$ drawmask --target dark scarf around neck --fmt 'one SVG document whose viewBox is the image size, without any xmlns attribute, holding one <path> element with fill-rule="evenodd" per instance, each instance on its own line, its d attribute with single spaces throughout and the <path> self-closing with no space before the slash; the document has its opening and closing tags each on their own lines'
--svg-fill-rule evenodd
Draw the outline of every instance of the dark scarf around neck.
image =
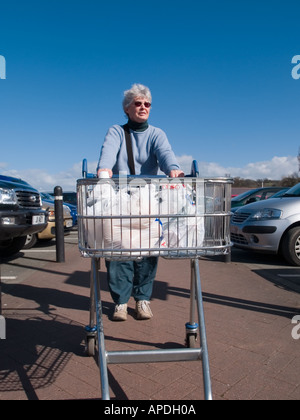
<svg viewBox="0 0 300 420">
<path fill-rule="evenodd" d="M 134 131 L 141 132 L 146 130 L 149 126 L 148 121 L 147 121 L 140 123 L 133 121 L 130 119 L 128 119 L 128 123 L 127 123 L 130 129 L 132 129 Z"/>
</svg>

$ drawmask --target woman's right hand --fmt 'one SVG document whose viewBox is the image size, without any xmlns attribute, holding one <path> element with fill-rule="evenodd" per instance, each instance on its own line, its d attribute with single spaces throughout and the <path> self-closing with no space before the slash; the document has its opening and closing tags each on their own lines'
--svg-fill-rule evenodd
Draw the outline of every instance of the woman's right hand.
<svg viewBox="0 0 300 420">
<path fill-rule="evenodd" d="M 107 169 L 108 168 L 104 169 L 99 169 L 97 173 L 97 177 L 99 178 L 100 171 L 101 172 L 107 172 L 109 173 L 109 177 L 111 178 L 113 174 L 111 169 Z"/>
</svg>

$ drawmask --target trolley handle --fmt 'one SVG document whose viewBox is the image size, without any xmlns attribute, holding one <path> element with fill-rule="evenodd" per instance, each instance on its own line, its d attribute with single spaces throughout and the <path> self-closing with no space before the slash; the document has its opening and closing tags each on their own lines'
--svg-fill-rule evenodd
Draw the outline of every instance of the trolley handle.
<svg viewBox="0 0 300 420">
<path fill-rule="evenodd" d="M 191 168 L 191 175 L 187 175 L 187 176 L 194 177 L 199 177 L 200 172 L 199 171 L 198 162 L 195 160 L 193 160 Z"/>
<path fill-rule="evenodd" d="M 96 178 L 97 176 L 97 175 L 92 173 L 88 173 L 88 168 L 87 159 L 83 159 L 82 168 L 82 178 Z"/>
<path fill-rule="evenodd" d="M 87 159 L 83 159 L 82 168 L 82 178 L 97 178 L 97 175 L 92 173 L 88 173 L 88 168 Z M 191 174 L 189 175 L 185 175 L 185 177 L 199 177 L 199 169 L 198 164 L 196 160 L 195 159 L 192 163 L 191 170 Z M 144 177 L 151 178 L 163 178 L 167 176 L 165 175 L 152 175 L 148 176 L 144 175 L 138 175 L 130 176 L 126 175 L 127 178 L 146 178 Z M 119 175 L 113 175 L 112 179 L 113 178 L 118 178 L 121 176 Z"/>
</svg>

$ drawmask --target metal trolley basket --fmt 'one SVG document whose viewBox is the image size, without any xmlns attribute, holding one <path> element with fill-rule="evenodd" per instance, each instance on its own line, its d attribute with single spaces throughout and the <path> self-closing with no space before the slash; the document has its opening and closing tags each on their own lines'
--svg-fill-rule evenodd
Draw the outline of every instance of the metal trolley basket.
<svg viewBox="0 0 300 420">
<path fill-rule="evenodd" d="M 201 256 L 220 255 L 228 256 L 230 252 L 231 179 L 225 178 L 201 179 L 198 175 L 197 162 L 192 162 L 192 175 L 182 178 L 152 177 L 121 177 L 109 179 L 99 179 L 87 173 L 87 165 L 85 160 L 83 166 L 83 179 L 77 180 L 79 250 L 83 256 L 91 258 L 91 275 L 90 324 L 86 328 L 87 353 L 91 356 L 98 354 L 102 394 L 102 399 L 110 400 L 107 368 L 108 364 L 190 361 L 202 360 L 203 376 L 205 399 L 212 399 L 209 363 L 200 276 L 198 260 Z M 186 348 L 128 351 L 106 351 L 102 314 L 102 308 L 99 276 L 100 258 L 123 261 L 140 259 L 146 256 L 155 256 L 171 259 L 185 258 L 191 260 L 190 318 L 186 325 Z M 197 340 L 198 332 L 200 340 L 198 345 Z"/>
</svg>

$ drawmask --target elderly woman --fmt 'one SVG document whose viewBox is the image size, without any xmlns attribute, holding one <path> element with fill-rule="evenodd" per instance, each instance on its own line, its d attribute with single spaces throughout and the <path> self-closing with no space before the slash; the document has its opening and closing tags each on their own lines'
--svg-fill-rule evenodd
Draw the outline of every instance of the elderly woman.
<svg viewBox="0 0 300 420">
<path fill-rule="evenodd" d="M 161 129 L 147 124 L 150 112 L 152 99 L 150 89 L 140 84 L 134 84 L 131 89 L 124 92 L 123 109 L 128 119 L 126 126 L 114 125 L 108 130 L 102 148 L 97 170 L 98 177 L 102 171 L 106 171 L 111 176 L 120 172 L 129 174 L 133 172 L 128 159 L 125 130 L 130 133 L 130 137 L 133 157 L 135 174 L 140 175 L 157 175 L 159 168 L 167 175 L 174 177 L 184 176 L 177 162 L 166 135 Z M 124 322 L 127 318 L 127 304 L 132 294 L 136 302 L 137 319 L 142 320 L 149 319 L 153 316 L 150 306 L 150 300 L 152 295 L 153 285 L 157 269 L 158 257 L 146 257 L 139 261 L 128 261 L 124 262 L 114 261 L 106 261 L 109 289 L 115 305 L 115 309 L 112 320 Z"/>
</svg>

